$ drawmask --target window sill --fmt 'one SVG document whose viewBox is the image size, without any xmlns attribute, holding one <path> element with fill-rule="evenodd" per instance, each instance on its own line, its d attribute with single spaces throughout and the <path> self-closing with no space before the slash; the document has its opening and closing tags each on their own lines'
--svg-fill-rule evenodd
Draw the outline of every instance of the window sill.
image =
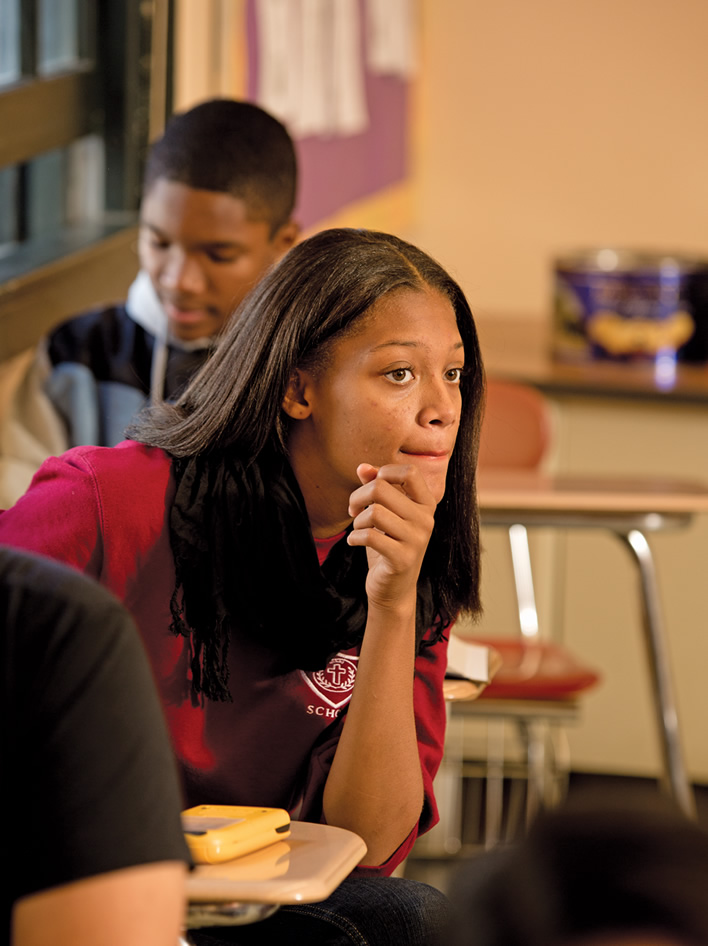
<svg viewBox="0 0 708 946">
<path fill-rule="evenodd" d="M 137 250 L 137 215 L 121 214 L 103 224 L 77 228 L 55 239 L 38 241 L 27 245 L 0 260 L 0 362 L 36 344 L 45 333 L 59 323 L 94 306 L 124 299 L 128 288 L 138 269 Z"/>
</svg>

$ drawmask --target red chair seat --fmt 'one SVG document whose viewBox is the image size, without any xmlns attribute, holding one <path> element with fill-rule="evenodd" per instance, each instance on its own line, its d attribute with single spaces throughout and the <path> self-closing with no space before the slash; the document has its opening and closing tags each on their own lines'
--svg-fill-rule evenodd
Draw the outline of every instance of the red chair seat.
<svg viewBox="0 0 708 946">
<path fill-rule="evenodd" d="M 480 699 L 562 700 L 569 699 L 595 685 L 600 679 L 600 674 L 593 669 L 580 663 L 569 651 L 556 643 L 536 641 L 530 642 L 523 639 L 481 639 L 474 637 L 476 642 L 493 647 L 502 658 L 502 664 L 492 680 L 483 691 Z"/>
</svg>

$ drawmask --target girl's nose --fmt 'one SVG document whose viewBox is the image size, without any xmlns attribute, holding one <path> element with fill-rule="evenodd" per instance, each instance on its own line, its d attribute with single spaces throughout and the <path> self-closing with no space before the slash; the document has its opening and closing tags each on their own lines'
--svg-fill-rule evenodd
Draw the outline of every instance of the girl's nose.
<svg viewBox="0 0 708 946">
<path fill-rule="evenodd" d="M 441 379 L 439 382 L 432 382 L 426 389 L 426 393 L 420 413 L 420 423 L 425 425 L 432 424 L 443 426 L 447 426 L 454 423 L 458 420 L 461 406 L 461 395 L 459 385 L 448 383 Z"/>
</svg>

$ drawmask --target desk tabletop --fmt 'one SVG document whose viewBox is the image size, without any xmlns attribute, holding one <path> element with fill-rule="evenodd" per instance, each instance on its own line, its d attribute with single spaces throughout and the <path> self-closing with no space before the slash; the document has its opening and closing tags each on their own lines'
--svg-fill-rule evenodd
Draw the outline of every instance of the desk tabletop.
<svg viewBox="0 0 708 946">
<path fill-rule="evenodd" d="M 607 360 L 559 361 L 552 355 L 552 319 L 549 315 L 544 319 L 510 315 L 488 316 L 476 319 L 484 363 L 489 376 L 530 383 L 549 395 L 574 395 L 702 405 L 708 404 L 708 365 L 679 363 L 674 381 L 668 385 L 658 383 L 654 364 L 651 360 L 628 363 Z"/>
<path fill-rule="evenodd" d="M 193 870 L 187 880 L 187 895 L 190 902 L 210 903 L 235 901 L 280 904 L 316 902 L 327 898 L 363 858 L 366 852 L 366 845 L 358 835 L 343 829 L 326 825 L 292 821 L 291 834 L 287 840 L 281 841 L 253 853 L 222 864 L 200 865 Z"/>
<path fill-rule="evenodd" d="M 658 516 L 690 518 L 695 514 L 708 512 L 708 484 L 689 480 L 653 477 L 583 476 L 558 475 L 500 470 L 485 470 L 478 473 L 478 498 L 483 523 L 499 514 L 524 511 L 547 515 L 566 515 L 577 514 L 601 516 Z"/>
</svg>

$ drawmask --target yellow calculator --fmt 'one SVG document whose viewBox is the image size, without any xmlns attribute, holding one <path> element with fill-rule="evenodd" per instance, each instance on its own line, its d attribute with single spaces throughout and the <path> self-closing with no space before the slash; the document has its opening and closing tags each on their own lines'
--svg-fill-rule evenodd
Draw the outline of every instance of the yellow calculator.
<svg viewBox="0 0 708 946">
<path fill-rule="evenodd" d="M 199 805 L 183 811 L 181 815 L 183 831 L 194 862 L 198 864 L 212 864 L 230 860 L 252 852 L 289 837 L 290 831 L 290 817 L 285 809 L 244 806 L 212 805 Z"/>
</svg>

